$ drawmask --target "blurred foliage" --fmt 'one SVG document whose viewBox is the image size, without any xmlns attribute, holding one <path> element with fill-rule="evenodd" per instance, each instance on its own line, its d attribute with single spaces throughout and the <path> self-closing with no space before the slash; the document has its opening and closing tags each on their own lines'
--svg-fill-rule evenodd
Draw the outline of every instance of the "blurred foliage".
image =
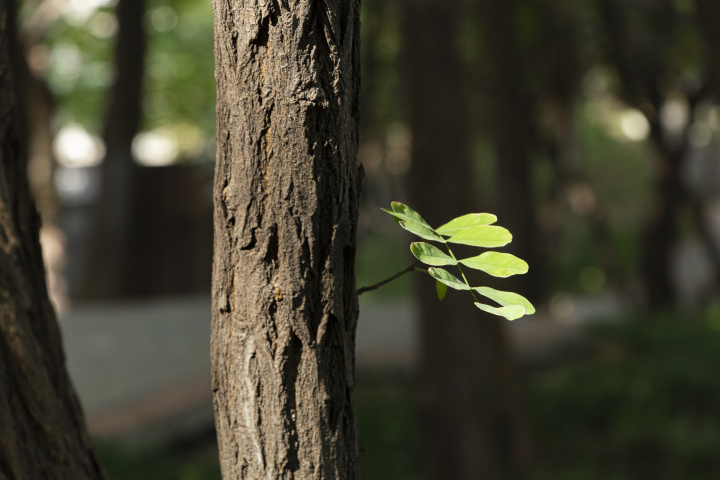
<svg viewBox="0 0 720 480">
<path fill-rule="evenodd" d="M 215 127 L 215 98 L 213 13 L 209 3 L 186 0 L 175 0 L 171 1 L 153 0 L 149 4 L 145 19 L 146 28 L 149 38 L 148 44 L 145 110 L 145 129 L 152 129 L 170 124 L 190 122 L 202 131 L 208 139 L 214 137 Z"/>
<path fill-rule="evenodd" d="M 147 36 L 142 129 L 147 131 L 160 128 L 170 130 L 180 144 L 179 149 L 193 156 L 200 156 L 204 145 L 214 138 L 215 126 L 215 100 L 213 14 L 210 2 L 197 2 L 189 0 L 148 0 L 143 20 L 144 32 L 136 32 Z M 87 19 L 64 15 L 46 33 L 46 42 L 49 53 L 47 80 L 56 102 L 56 128 L 76 122 L 94 134 L 101 134 L 108 96 L 116 75 L 113 59 L 114 43 L 116 39 L 117 23 L 113 6 L 103 6 L 91 12 Z M 212 161 L 213 155 L 211 150 L 202 157 Z M 182 141 L 194 143 L 183 146 Z"/>
<path fill-rule="evenodd" d="M 401 236 L 388 233 L 367 235 L 360 238 L 356 258 L 356 283 L 358 288 L 373 285 L 389 277 L 406 268 L 413 263 L 415 259 Z M 408 296 L 412 290 L 413 275 L 405 275 L 379 289 L 363 294 L 363 299 L 377 300 Z"/>
<path fill-rule="evenodd" d="M 527 410 L 533 436 L 535 466 L 529 478 L 536 480 L 715 480 L 720 469 L 720 377 L 720 306 L 707 313 L 705 323 L 692 325 L 672 319 L 645 321 L 631 320 L 592 328 L 589 350 L 558 351 L 551 362 L 524 372 L 523 381 Z M 362 473 L 365 480 L 418 480 L 424 478 L 417 407 L 418 377 L 404 369 L 386 370 L 360 369 L 357 376 L 356 400 Z M 207 480 L 219 478 L 217 450 L 213 445 L 180 454 L 167 451 L 129 453 L 115 445 L 101 444 L 98 452 L 111 480 L 149 479 Z"/>
<path fill-rule="evenodd" d="M 557 122 L 560 109 L 569 108 L 575 124 L 577 167 L 588 184 L 593 200 L 602 206 L 621 265 L 622 280 L 606 273 L 609 287 L 638 278 L 640 232 L 648 215 L 655 171 L 653 141 L 644 133 L 630 138 L 623 125 L 629 114 L 645 112 L 643 105 L 633 103 L 639 86 L 628 85 L 614 58 L 617 38 L 607 29 L 601 3 L 590 0 L 517 0 L 514 31 L 520 83 L 534 130 L 533 175 L 538 223 L 547 237 L 551 290 L 579 293 L 587 290 L 579 279 L 584 268 L 606 268 L 597 256 L 597 239 L 564 191 L 556 172 Z M 180 161 L 213 161 L 215 125 L 213 59 L 213 13 L 210 3 L 185 0 L 148 0 L 143 24 L 147 42 L 142 131 L 159 131 L 176 142 Z M 362 106 L 360 158 L 367 173 L 363 202 L 365 212 L 404 197 L 404 177 L 410 165 L 410 136 L 406 116 L 401 4 L 398 0 L 365 0 L 362 11 Z M 108 93 L 114 79 L 113 51 L 117 24 L 113 0 L 76 0 L 71 4 L 86 5 L 86 15 L 63 13 L 44 35 L 45 75 L 56 102 L 55 129 L 78 122 L 93 134 L 101 133 Z M 666 98 L 682 98 L 684 85 L 704 75 L 703 42 L 695 23 L 695 9 L 693 0 L 663 1 L 629 0 L 619 2 L 622 20 L 630 27 L 627 47 L 639 53 L 638 71 L 653 75 Z M 487 51 L 475 2 L 459 2 L 462 10 L 458 47 L 467 76 L 466 85 L 468 132 L 475 165 L 477 196 L 482 210 L 495 211 L 497 159 L 488 136 L 490 126 Z M 358 285 L 371 283 L 405 266 L 391 258 L 385 227 L 371 214 L 361 237 Z M 408 280 L 386 292 L 390 295 L 409 293 Z M 28 18 L 35 1 L 25 0 L 22 18 Z M 370 271 L 368 260 L 383 260 L 377 270 Z"/>
<path fill-rule="evenodd" d="M 649 322 L 631 322 L 594 329 L 595 353 L 583 360 L 568 360 L 550 369 L 532 373 L 526 379 L 527 403 L 535 432 L 537 471 L 535 479 L 573 480 L 612 479 L 622 480 L 667 479 L 696 480 L 717 478 L 720 467 L 720 379 L 720 330 L 712 326 L 682 324 L 678 321 L 653 319 Z"/>
<path fill-rule="evenodd" d="M 424 467 L 421 452 L 421 436 L 417 419 L 416 394 L 417 377 L 403 370 L 390 371 L 384 369 L 379 371 L 361 370 L 357 375 L 355 395 L 358 421 L 358 438 L 361 451 L 361 471 L 363 480 L 419 480 L 425 478 L 423 474 Z"/>
<path fill-rule="evenodd" d="M 102 466 L 110 480 L 220 480 L 221 476 L 217 446 L 211 443 L 203 445 L 188 451 L 175 451 L 168 449 L 143 450 L 131 449 L 124 445 L 110 442 L 102 442 L 95 445 Z"/>
</svg>

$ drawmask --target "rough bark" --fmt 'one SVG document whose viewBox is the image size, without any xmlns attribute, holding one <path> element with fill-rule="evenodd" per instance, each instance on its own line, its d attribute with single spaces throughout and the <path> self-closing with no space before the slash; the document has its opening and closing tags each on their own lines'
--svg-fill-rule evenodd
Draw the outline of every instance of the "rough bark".
<svg viewBox="0 0 720 480">
<path fill-rule="evenodd" d="M 513 233 L 513 241 L 506 250 L 525 260 L 532 266 L 528 274 L 509 279 L 506 286 L 536 302 L 542 298 L 545 283 L 542 274 L 544 270 L 541 265 L 542 239 L 537 227 L 531 178 L 531 158 L 533 143 L 532 111 L 530 99 L 525 96 L 522 88 L 518 54 L 514 41 L 515 35 L 513 20 L 515 1 L 476 0 L 476 9 L 482 21 L 483 43 L 488 69 L 491 137 L 496 156 L 498 179 L 497 212 L 500 223 Z"/>
<path fill-rule="evenodd" d="M 14 35 L 12 27 L 13 13 L 7 0 L 0 1 L 0 480 L 52 480 L 99 479 L 103 478 L 86 432 L 80 407 L 66 372 L 59 329 L 48 297 L 38 236 L 40 220 L 30 196 L 26 174 L 26 154 L 18 122 L 20 109 L 17 104 L 9 58 L 10 42 Z"/>
<path fill-rule="evenodd" d="M 475 307 L 466 292 L 449 291 L 442 304 L 436 299 L 434 283 L 425 278 L 418 278 L 417 294 L 421 307 L 421 338 L 422 346 L 420 403 L 426 458 L 431 478 L 439 480 L 493 479 L 514 478 L 524 469 L 528 460 L 528 444 L 519 406 L 513 364 L 502 320 L 483 313 Z M 462 74 L 457 56 L 458 6 L 455 2 L 432 0 L 406 0 L 403 11 L 406 70 L 409 100 L 409 120 L 413 134 L 412 165 L 409 176 L 410 205 L 436 227 L 455 216 L 475 211 L 471 165 L 467 145 Z"/>
<path fill-rule="evenodd" d="M 362 174 L 356 165 L 359 95 L 359 0 L 214 1 L 215 16 L 218 148 L 214 194 L 215 250 L 213 273 L 213 332 L 211 341 L 214 401 L 222 471 L 225 479 L 359 479 L 359 465 L 353 397 L 355 332 L 358 310 L 354 273 L 356 233 Z"/>
<path fill-rule="evenodd" d="M 135 280 L 133 258 L 137 242 L 133 212 L 135 207 L 138 166 L 134 163 L 132 155 L 132 142 L 138 131 L 142 117 L 141 104 L 144 68 L 145 38 L 142 22 L 145 6 L 144 0 L 119 0 L 117 11 L 119 29 L 115 57 L 115 65 L 118 76 L 112 90 L 104 127 L 103 138 L 107 152 L 103 164 L 102 195 L 96 207 L 79 296 L 83 298 L 109 298 L 122 296 L 132 293 Z"/>
</svg>

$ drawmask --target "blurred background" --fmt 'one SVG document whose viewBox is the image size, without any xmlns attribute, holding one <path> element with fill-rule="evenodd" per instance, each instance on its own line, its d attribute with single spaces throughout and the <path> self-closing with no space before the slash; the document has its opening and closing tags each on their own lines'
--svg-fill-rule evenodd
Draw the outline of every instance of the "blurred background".
<svg viewBox="0 0 720 480">
<path fill-rule="evenodd" d="M 358 287 L 373 284 L 412 264 L 408 237 L 381 209 L 395 200 L 410 204 L 436 226 L 468 211 L 494 212 L 516 238 L 509 250 L 530 263 L 529 275 L 491 285 L 520 292 L 538 305 L 538 314 L 510 323 L 481 316 L 468 299 L 436 301 L 430 280 L 409 275 L 361 297 L 356 395 L 363 476 L 367 480 L 466 479 L 718 479 L 720 473 L 720 4 L 712 0 L 366 0 L 362 4 L 362 110 L 359 160 L 366 172 L 356 269 Z M 52 300 L 59 313 L 70 370 L 107 472 L 112 479 L 219 479 L 209 383 L 210 287 L 212 251 L 212 180 L 215 152 L 213 14 L 210 3 L 187 0 L 24 0 L 19 11 L 20 81 L 25 99 L 30 147 L 29 178 L 43 221 L 41 236 Z"/>
</svg>

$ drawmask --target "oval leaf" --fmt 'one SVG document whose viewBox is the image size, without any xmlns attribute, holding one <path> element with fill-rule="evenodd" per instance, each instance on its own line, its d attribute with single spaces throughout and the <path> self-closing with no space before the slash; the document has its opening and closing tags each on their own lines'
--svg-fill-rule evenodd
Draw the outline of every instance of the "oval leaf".
<svg viewBox="0 0 720 480">
<path fill-rule="evenodd" d="M 446 224 L 436 229 L 436 232 L 442 235 L 451 236 L 463 230 L 476 226 L 490 225 L 497 221 L 497 217 L 494 215 L 486 213 L 481 213 L 477 214 L 470 214 L 459 217 L 452 220 Z"/>
<path fill-rule="evenodd" d="M 470 287 L 445 270 L 440 268 L 430 268 L 428 271 L 435 279 L 452 288 L 459 290 L 470 290 Z"/>
<path fill-rule="evenodd" d="M 526 262 L 510 254 L 495 252 L 486 252 L 478 256 L 466 259 L 460 260 L 460 263 L 471 268 L 483 271 L 495 277 L 508 277 L 512 275 L 527 273 L 529 268 Z"/>
<path fill-rule="evenodd" d="M 402 220 L 414 222 L 418 223 L 427 227 L 427 228 L 431 228 L 427 222 L 416 212 L 406 205 L 399 202 L 392 202 L 391 206 L 393 210 L 381 209 L 387 213 L 391 214 L 397 221 Z"/>
<path fill-rule="evenodd" d="M 433 245 L 422 242 L 411 243 L 411 250 L 415 257 L 422 262 L 428 265 L 436 266 L 453 265 L 457 265 L 457 262 L 449 256 Z"/>
<path fill-rule="evenodd" d="M 495 315 L 504 317 L 509 320 L 514 320 L 522 317 L 525 313 L 525 309 L 520 306 L 510 306 L 499 308 L 494 307 L 476 302 L 475 305 L 482 310 Z"/>
<path fill-rule="evenodd" d="M 495 226 L 476 226 L 461 231 L 450 238 L 446 241 L 453 243 L 475 246 L 489 248 L 503 247 L 512 241 L 512 236 L 508 230 L 504 228 Z"/>
<path fill-rule="evenodd" d="M 420 224 L 413 221 L 402 221 L 398 223 L 403 227 L 403 228 L 412 233 L 424 239 L 432 241 L 437 241 L 445 243 L 445 239 L 440 236 L 433 230 L 425 226 Z"/>
<path fill-rule="evenodd" d="M 489 287 L 478 287 L 473 289 L 482 295 L 495 301 L 501 305 L 506 307 L 511 306 L 519 306 L 523 307 L 525 311 L 525 315 L 530 315 L 535 313 L 535 309 L 529 301 L 521 295 L 511 292 L 498 291 Z"/>
<path fill-rule="evenodd" d="M 436 290 L 438 297 L 438 299 L 442 301 L 446 295 L 447 291 L 447 285 L 439 281 L 436 281 Z"/>
</svg>

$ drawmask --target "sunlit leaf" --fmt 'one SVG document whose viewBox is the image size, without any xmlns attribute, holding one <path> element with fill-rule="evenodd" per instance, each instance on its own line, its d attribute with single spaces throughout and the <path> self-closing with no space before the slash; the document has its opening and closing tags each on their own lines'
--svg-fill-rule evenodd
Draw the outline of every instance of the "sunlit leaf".
<svg viewBox="0 0 720 480">
<path fill-rule="evenodd" d="M 436 247 L 432 245 L 422 242 L 411 243 L 411 250 L 415 257 L 422 262 L 428 265 L 436 266 L 453 265 L 457 265 L 456 261 Z"/>
<path fill-rule="evenodd" d="M 438 297 L 438 299 L 442 301 L 445 297 L 447 292 L 447 285 L 439 281 L 436 281 L 436 290 Z"/>
<path fill-rule="evenodd" d="M 440 268 L 431 268 L 427 271 L 437 280 L 452 288 L 459 290 L 470 290 L 470 287 L 445 270 Z"/>
<path fill-rule="evenodd" d="M 451 236 L 463 230 L 473 227 L 493 224 L 497 221 L 497 217 L 495 215 L 484 213 L 477 214 L 468 214 L 454 219 L 437 229 L 436 232 L 442 235 Z"/>
<path fill-rule="evenodd" d="M 437 241 L 445 243 L 445 239 L 440 236 L 433 230 L 421 224 L 417 223 L 413 221 L 403 221 L 399 223 L 403 228 L 412 233 L 424 239 L 432 241 Z"/>
<path fill-rule="evenodd" d="M 525 311 L 525 315 L 530 315 L 535 313 L 535 309 L 529 301 L 521 295 L 511 292 L 498 291 L 489 287 L 478 287 L 473 289 L 482 295 L 495 301 L 501 305 L 506 307 L 513 306 L 519 306 L 523 307 Z"/>
<path fill-rule="evenodd" d="M 388 210 L 383 208 L 381 209 L 387 213 L 391 214 L 397 221 L 402 220 L 414 222 L 418 223 L 427 227 L 427 228 L 431 228 L 427 222 L 416 212 L 406 205 L 399 202 L 391 202 L 392 210 Z"/>
<path fill-rule="evenodd" d="M 494 226 L 476 226 L 461 231 L 450 238 L 446 241 L 453 243 L 475 246 L 489 248 L 503 247 L 512 241 L 512 234 L 505 228 Z"/>
<path fill-rule="evenodd" d="M 512 275 L 528 273 L 528 264 L 524 261 L 510 254 L 495 252 L 486 252 L 478 256 L 460 260 L 460 263 L 471 268 L 481 270 L 495 277 L 507 277 Z"/>
<path fill-rule="evenodd" d="M 521 306 L 509 306 L 498 308 L 476 302 L 475 305 L 482 310 L 495 315 L 504 317 L 509 320 L 514 320 L 522 317 L 525 313 L 525 309 Z"/>
</svg>

